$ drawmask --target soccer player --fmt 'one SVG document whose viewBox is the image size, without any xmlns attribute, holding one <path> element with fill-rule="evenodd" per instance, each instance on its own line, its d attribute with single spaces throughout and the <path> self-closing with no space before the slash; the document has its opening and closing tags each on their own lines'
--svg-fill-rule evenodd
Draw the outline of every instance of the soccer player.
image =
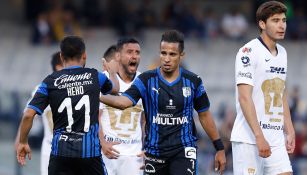
<svg viewBox="0 0 307 175">
<path fill-rule="evenodd" d="M 48 167 L 51 150 L 52 135 L 53 129 L 52 112 L 49 106 L 44 110 L 44 111 L 42 115 L 41 114 L 43 125 L 44 131 L 44 135 L 42 143 L 40 158 L 40 169 L 41 175 L 48 175 Z M 52 55 L 51 64 L 53 72 L 62 70 L 63 68 L 63 64 L 60 57 L 60 52 L 57 52 Z M 16 142 L 16 148 L 17 148 L 19 141 L 20 137 L 19 136 L 19 131 L 17 134 L 15 144 Z M 29 101 L 33 98 L 39 86 L 37 86 L 33 92 L 32 95 L 31 99 Z"/>
<path fill-rule="evenodd" d="M 127 173 L 135 175 L 140 175 L 144 173 L 140 168 L 143 164 L 143 158 L 139 157 L 142 152 L 142 115 L 143 109 L 141 99 L 135 106 L 124 110 L 120 110 L 103 104 L 101 105 L 102 113 L 101 122 L 104 134 L 104 138 L 102 143 L 103 157 L 109 175 L 126 175 Z M 128 37 L 119 39 L 115 48 L 111 46 L 104 55 L 105 61 L 116 60 L 119 56 L 119 65 L 117 77 L 119 81 L 120 94 L 127 90 L 140 73 L 137 69 L 140 61 L 140 53 L 141 51 L 139 42 L 133 38 Z"/>
<path fill-rule="evenodd" d="M 114 96 L 108 95 L 100 97 L 100 100 L 107 105 L 122 109 L 135 106 L 140 98 L 142 99 L 146 121 L 146 135 L 144 143 L 145 156 L 145 174 L 167 175 L 188 174 L 197 174 L 197 149 L 196 140 L 197 142 L 196 130 L 193 118 L 193 109 L 197 110 L 202 127 L 209 136 L 217 150 L 215 158 L 215 170 L 219 170 L 222 175 L 226 162 L 224 148 L 212 116 L 209 110 L 209 100 L 202 82 L 201 78 L 193 73 L 179 66 L 184 54 L 184 39 L 183 34 L 175 30 L 165 31 L 162 37 L 160 44 L 160 60 L 161 66 L 153 70 L 147 71 L 139 75 L 128 90 L 124 92 L 122 96 Z"/>
<path fill-rule="evenodd" d="M 233 167 L 235 175 L 251 174 L 258 175 L 273 175 L 282 174 L 284 175 L 291 174 L 292 169 L 288 154 L 293 152 L 295 147 L 295 132 L 292 123 L 287 100 L 286 84 L 287 64 L 287 51 L 280 45 L 276 42 L 284 38 L 286 30 L 286 15 L 287 9 L 285 5 L 276 1 L 269 1 L 262 4 L 258 9 L 256 13 L 256 17 L 260 33 L 259 37 L 250 41 L 239 50 L 236 57 L 236 64 L 235 68 L 236 78 L 236 100 L 237 116 L 233 128 L 231 136 L 233 156 Z"/>
<path fill-rule="evenodd" d="M 118 90 L 118 86 L 112 87 L 112 82 L 103 74 L 94 69 L 84 68 L 86 61 L 85 45 L 82 38 L 75 36 L 68 36 L 63 39 L 60 44 L 61 52 L 60 54 L 65 68 L 46 77 L 39 87 L 24 113 L 20 127 L 20 139 L 17 150 L 17 156 L 18 162 L 23 166 L 26 162 L 26 155 L 31 160 L 31 150 L 29 146 L 27 137 L 32 125 L 33 119 L 36 114 L 41 114 L 44 109 L 50 104 L 54 124 L 52 145 L 48 171 L 48 175 L 57 175 L 59 174 L 72 175 L 78 174 L 83 175 L 87 174 L 96 175 L 100 175 L 107 174 L 101 156 L 100 146 L 98 132 L 99 92 L 105 94 L 113 91 L 114 93 Z M 110 72 L 111 76 L 115 82 L 115 73 Z"/>
</svg>

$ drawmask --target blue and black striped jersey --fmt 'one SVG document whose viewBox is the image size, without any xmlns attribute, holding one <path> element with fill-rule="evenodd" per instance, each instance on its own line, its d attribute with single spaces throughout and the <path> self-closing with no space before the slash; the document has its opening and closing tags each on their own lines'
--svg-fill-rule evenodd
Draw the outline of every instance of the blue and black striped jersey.
<svg viewBox="0 0 307 175">
<path fill-rule="evenodd" d="M 198 112 L 203 112 L 209 109 L 209 100 L 202 82 L 201 78 L 193 73 L 180 67 L 180 74 L 178 78 L 171 83 L 167 82 L 162 76 L 159 68 L 149 71 L 143 73 L 135 80 L 133 84 L 123 95 L 128 97 L 133 103 L 135 105 L 139 98 L 142 98 L 146 120 L 146 135 L 144 144 L 144 148 L 147 153 L 158 156 L 170 156 L 176 153 L 186 147 L 196 147 L 197 138 L 195 124 L 193 118 L 193 113 L 194 109 Z"/>
<path fill-rule="evenodd" d="M 82 68 L 78 66 L 73 66 L 51 74 L 44 79 L 27 107 L 34 109 L 39 115 L 50 104 L 53 116 L 54 129 L 51 154 L 56 156 L 73 157 L 85 158 L 96 157 L 101 155 L 98 133 L 99 126 L 98 123 L 99 99 L 100 92 L 106 94 L 112 90 L 112 82 L 103 74 L 97 71 L 96 69 Z"/>
</svg>

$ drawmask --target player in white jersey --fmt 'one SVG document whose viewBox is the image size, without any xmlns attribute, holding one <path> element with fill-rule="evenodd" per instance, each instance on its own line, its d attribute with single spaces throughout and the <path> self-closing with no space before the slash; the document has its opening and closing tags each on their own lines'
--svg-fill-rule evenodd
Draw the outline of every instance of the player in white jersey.
<svg viewBox="0 0 307 175">
<path fill-rule="evenodd" d="M 41 114 L 43 125 L 44 131 L 44 135 L 41 148 L 40 161 L 40 169 L 41 175 L 48 175 L 48 170 L 49 160 L 51 149 L 51 144 L 53 136 L 53 125 L 52 114 L 50 106 L 48 106 L 44 111 L 42 115 Z M 57 52 L 52 55 L 51 64 L 53 72 L 54 71 L 58 71 L 62 69 L 63 65 L 60 56 L 60 52 Z M 28 102 L 27 104 L 28 104 L 35 94 L 39 86 L 35 86 L 37 87 L 32 91 L 31 97 Z M 19 141 L 19 130 L 15 141 L 15 145 L 17 145 Z M 33 126 L 36 123 L 34 122 Z"/>
<path fill-rule="evenodd" d="M 235 175 L 264 175 L 291 174 L 292 168 L 289 159 L 288 153 L 293 153 L 295 146 L 295 132 L 292 123 L 287 100 L 286 85 L 287 63 L 287 54 L 285 49 L 280 45 L 276 43 L 279 40 L 283 39 L 286 31 L 286 13 L 287 9 L 285 5 L 276 1 L 269 1 L 261 5 L 257 11 L 256 16 L 259 27 L 261 33 L 259 37 L 250 41 L 238 51 L 236 58 L 235 71 L 236 75 L 236 100 L 237 116 L 232 131 L 231 138 L 233 149 L 233 167 Z"/>
<path fill-rule="evenodd" d="M 143 108 L 140 100 L 137 105 L 125 110 L 121 110 L 102 104 L 101 107 L 101 123 L 104 136 L 104 140 L 102 144 L 103 156 L 109 175 L 126 175 L 127 173 L 136 175 L 144 173 L 140 168 L 143 163 L 143 158 L 140 156 L 142 152 L 142 114 Z M 123 38 L 118 41 L 117 46 L 111 46 L 104 55 L 107 62 L 111 59 L 116 59 L 119 61 L 117 79 L 118 77 L 120 88 L 120 93 L 128 89 L 137 76 L 141 73 L 137 71 L 140 59 L 140 46 L 138 41 L 132 38 Z M 105 75 L 109 75 L 106 71 Z"/>
</svg>

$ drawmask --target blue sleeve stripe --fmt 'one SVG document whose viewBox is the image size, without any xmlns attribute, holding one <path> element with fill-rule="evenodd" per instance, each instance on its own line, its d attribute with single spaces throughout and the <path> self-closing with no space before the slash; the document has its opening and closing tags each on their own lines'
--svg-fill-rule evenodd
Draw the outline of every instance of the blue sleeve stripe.
<svg viewBox="0 0 307 175">
<path fill-rule="evenodd" d="M 28 105 L 28 108 L 30 108 L 34 110 L 40 115 L 42 115 L 43 112 L 38 108 L 32 105 Z"/>
<path fill-rule="evenodd" d="M 41 83 L 38 88 L 37 91 L 38 92 L 43 94 L 47 96 L 48 96 L 47 84 L 45 83 Z"/>
<path fill-rule="evenodd" d="M 200 84 L 197 89 L 196 96 L 196 98 L 200 97 L 203 93 L 206 93 L 206 90 L 203 84 Z"/>
<path fill-rule="evenodd" d="M 209 108 L 210 107 L 206 107 L 197 111 L 199 113 L 207 111 Z"/>
<path fill-rule="evenodd" d="M 136 104 L 136 101 L 129 95 L 125 93 L 122 94 L 122 95 L 127 97 L 133 102 L 133 106 L 137 105 Z"/>
<path fill-rule="evenodd" d="M 133 84 L 137 87 L 142 97 L 146 97 L 145 96 L 146 89 L 142 81 L 138 78 L 136 78 Z"/>
<path fill-rule="evenodd" d="M 98 72 L 98 78 L 100 89 L 102 87 L 105 82 L 107 77 L 105 76 L 107 75 L 102 74 L 104 73 Z"/>
</svg>

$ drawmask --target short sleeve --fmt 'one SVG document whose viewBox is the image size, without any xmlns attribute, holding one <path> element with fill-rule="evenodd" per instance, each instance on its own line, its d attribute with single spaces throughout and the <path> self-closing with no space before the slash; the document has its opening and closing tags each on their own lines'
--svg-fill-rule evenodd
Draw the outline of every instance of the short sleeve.
<svg viewBox="0 0 307 175">
<path fill-rule="evenodd" d="M 45 109 L 49 104 L 48 97 L 48 89 L 47 85 L 45 81 L 43 81 L 38 87 L 33 97 L 30 101 L 27 107 L 32 109 L 36 111 L 37 114 L 41 115 Z"/>
<path fill-rule="evenodd" d="M 255 68 L 254 70 L 255 65 L 255 61 L 256 61 L 253 57 L 252 49 L 248 47 L 242 47 L 238 52 L 236 56 L 235 71 L 236 76 L 235 77 L 236 81 L 236 85 L 241 84 L 247 84 L 253 86 L 254 86 L 254 79 Z"/>
<path fill-rule="evenodd" d="M 102 94 L 108 94 L 112 91 L 113 85 L 112 81 L 104 74 L 100 72 L 98 72 L 98 77 L 100 90 Z"/>
<path fill-rule="evenodd" d="M 140 78 L 139 78 L 140 76 L 136 78 L 130 88 L 125 91 L 122 95 L 128 97 L 133 103 L 133 105 L 136 105 L 140 98 L 145 97 L 146 90 L 144 84 Z"/>
<path fill-rule="evenodd" d="M 194 101 L 194 108 L 198 113 L 203 112 L 208 110 L 210 106 L 209 98 L 208 97 L 204 86 L 202 81 L 200 77 L 198 75 L 196 82 L 195 96 Z"/>
</svg>

